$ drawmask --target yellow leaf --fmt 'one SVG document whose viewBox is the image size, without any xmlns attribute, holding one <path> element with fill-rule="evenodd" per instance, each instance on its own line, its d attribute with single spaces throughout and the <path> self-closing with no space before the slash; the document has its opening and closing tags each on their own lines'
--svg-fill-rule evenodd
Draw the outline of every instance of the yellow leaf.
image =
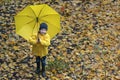
<svg viewBox="0 0 120 80">
<path fill-rule="evenodd" d="M 117 36 L 118 35 L 117 30 L 115 33 L 113 30 L 112 34 L 113 32 L 114 36 Z"/>
<path fill-rule="evenodd" d="M 8 64 L 4 63 L 0 66 L 5 69 L 9 67 L 6 65 Z"/>
<path fill-rule="evenodd" d="M 18 46 L 14 46 L 13 49 L 15 50 L 19 50 L 19 47 Z"/>
<path fill-rule="evenodd" d="M 67 59 L 65 59 L 65 62 L 69 62 L 69 60 Z"/>
<path fill-rule="evenodd" d="M 7 53 L 9 57 L 14 58 L 15 58 L 15 54 L 9 52 Z"/>
<path fill-rule="evenodd" d="M 56 77 L 52 76 L 51 79 L 54 80 L 60 80 Z"/>
<path fill-rule="evenodd" d="M 71 72 L 74 72 L 75 69 L 72 67 L 70 69 Z"/>
<path fill-rule="evenodd" d="M 59 45 L 57 48 L 61 49 L 63 46 L 64 45 Z"/>
<path fill-rule="evenodd" d="M 108 4 L 112 1 L 110 0 L 106 0 L 102 1 L 104 5 Z"/>
<path fill-rule="evenodd" d="M 13 41 L 12 39 L 10 42 L 9 40 L 9 44 L 14 45 L 15 43 L 14 39 Z"/>
<path fill-rule="evenodd" d="M 95 58 L 97 62 L 98 60 L 99 62 L 100 58 L 97 54 Z"/>
<path fill-rule="evenodd" d="M 86 52 L 83 50 L 79 51 L 83 54 Z"/>
<path fill-rule="evenodd" d="M 63 15 L 61 18 L 61 21 L 65 21 L 65 17 Z"/>
<path fill-rule="evenodd" d="M 119 54 L 120 54 L 120 50 L 117 50 L 116 53 Z"/>
<path fill-rule="evenodd" d="M 93 24 L 90 24 L 88 27 L 90 30 L 93 29 Z"/>
<path fill-rule="evenodd" d="M 120 62 L 117 62 L 116 66 L 119 67 L 120 67 Z"/>
<path fill-rule="evenodd" d="M 67 77 L 66 75 L 65 80 L 73 80 L 68 76 Z"/>
<path fill-rule="evenodd" d="M 32 74 L 28 74 L 28 77 L 32 77 Z"/>
<path fill-rule="evenodd" d="M 85 53 L 89 53 L 89 50 L 85 50 Z"/>
<path fill-rule="evenodd" d="M 97 36 L 95 35 L 91 35 L 92 40 L 96 40 L 97 38 Z"/>
<path fill-rule="evenodd" d="M 110 44 L 110 42 L 108 41 L 104 41 L 105 46 L 109 46 Z"/>
<path fill-rule="evenodd" d="M 14 66 L 12 62 L 11 64 L 10 62 L 9 67 L 14 69 Z"/>
<path fill-rule="evenodd" d="M 75 54 L 79 56 L 81 54 L 77 52 Z"/>
<path fill-rule="evenodd" d="M 25 69 L 29 66 L 26 64 L 25 64 L 21 66 L 23 67 L 21 68 Z"/>
<path fill-rule="evenodd" d="M 57 73 L 55 69 L 52 69 L 52 71 L 55 75 Z"/>
<path fill-rule="evenodd" d="M 116 80 L 120 80 L 120 76 L 115 76 L 115 78 Z"/>
<path fill-rule="evenodd" d="M 60 79 L 64 79 L 65 77 L 65 75 L 63 74 L 57 74 L 56 77 Z"/>
<path fill-rule="evenodd" d="M 60 60 L 61 58 L 62 57 L 58 56 L 57 59 Z"/>
</svg>

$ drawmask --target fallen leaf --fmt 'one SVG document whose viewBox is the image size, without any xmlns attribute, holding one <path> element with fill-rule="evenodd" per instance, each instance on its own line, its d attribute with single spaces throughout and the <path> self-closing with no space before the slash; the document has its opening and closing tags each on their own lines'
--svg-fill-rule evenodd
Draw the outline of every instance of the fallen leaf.
<svg viewBox="0 0 120 80">
<path fill-rule="evenodd" d="M 70 71 L 73 72 L 76 70 L 72 67 L 70 67 Z"/>
<path fill-rule="evenodd" d="M 88 25 L 88 29 L 91 29 L 89 30 L 93 29 L 93 24 L 89 24 L 91 25 Z"/>
<path fill-rule="evenodd" d="M 115 76 L 115 78 L 116 80 L 120 80 L 120 76 Z"/>
<path fill-rule="evenodd" d="M 19 50 L 19 47 L 18 46 L 14 46 L 13 49 L 15 50 Z"/>
<path fill-rule="evenodd" d="M 116 53 L 119 54 L 120 54 L 120 50 L 117 50 Z"/>
<path fill-rule="evenodd" d="M 54 69 L 52 69 L 52 72 L 55 74 L 58 72 Z"/>
<path fill-rule="evenodd" d="M 53 76 L 50 78 L 53 80 L 59 80 L 57 77 Z"/>
</svg>

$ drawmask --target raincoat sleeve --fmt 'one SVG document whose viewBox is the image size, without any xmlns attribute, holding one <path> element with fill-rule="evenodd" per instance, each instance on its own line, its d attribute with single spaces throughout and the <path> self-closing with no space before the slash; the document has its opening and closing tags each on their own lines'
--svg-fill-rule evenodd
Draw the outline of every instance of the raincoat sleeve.
<svg viewBox="0 0 120 80">
<path fill-rule="evenodd" d="M 37 43 L 36 36 L 33 36 L 29 38 L 30 45 L 31 44 L 36 44 Z"/>
<path fill-rule="evenodd" d="M 40 39 L 41 46 L 42 45 L 46 47 L 48 47 L 50 44 L 50 36 L 49 35 L 45 38 L 47 39 L 42 40 L 44 39 Z"/>
</svg>

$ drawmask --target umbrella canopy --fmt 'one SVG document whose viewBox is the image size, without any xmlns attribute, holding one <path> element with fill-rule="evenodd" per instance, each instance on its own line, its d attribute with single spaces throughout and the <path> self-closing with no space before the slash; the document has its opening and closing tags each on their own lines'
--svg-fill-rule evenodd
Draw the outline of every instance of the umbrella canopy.
<svg viewBox="0 0 120 80">
<path fill-rule="evenodd" d="M 60 28 L 61 30 L 60 25 L 60 16 L 57 12 L 47 5 L 45 4 L 41 4 L 43 5 L 32 5 L 28 6 L 25 8 L 15 16 L 15 17 L 16 33 L 21 36 L 27 40 L 29 40 L 29 38 L 33 35 L 37 35 L 39 28 L 40 24 L 44 22 L 45 23 L 48 25 L 48 33 L 52 39 L 58 32 L 59 34 Z"/>
</svg>

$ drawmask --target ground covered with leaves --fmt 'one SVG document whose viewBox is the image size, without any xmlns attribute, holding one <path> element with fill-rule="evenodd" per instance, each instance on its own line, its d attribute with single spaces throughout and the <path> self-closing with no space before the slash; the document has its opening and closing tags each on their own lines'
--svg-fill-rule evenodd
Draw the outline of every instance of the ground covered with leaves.
<svg viewBox="0 0 120 80">
<path fill-rule="evenodd" d="M 120 1 L 118 0 L 63 0 L 44 0 L 46 1 L 40 0 L 21 0 L 17 1 L 13 0 L 1 0 L 0 5 L 0 80 L 17 79 L 27 79 L 38 80 L 40 79 L 45 80 L 43 79 L 52 80 L 85 80 L 120 80 Z M 35 61 L 35 57 L 32 55 L 31 50 L 31 46 L 28 42 L 18 35 L 15 32 L 14 16 L 26 6 L 32 4 L 41 4 L 44 3 L 49 5 L 59 13 L 61 14 L 61 26 L 62 28 L 60 33 L 55 37 L 51 40 L 51 44 L 49 47 L 49 54 L 47 58 L 46 74 L 47 76 L 48 77 L 44 78 L 42 76 L 35 73 L 36 66 Z"/>
</svg>

